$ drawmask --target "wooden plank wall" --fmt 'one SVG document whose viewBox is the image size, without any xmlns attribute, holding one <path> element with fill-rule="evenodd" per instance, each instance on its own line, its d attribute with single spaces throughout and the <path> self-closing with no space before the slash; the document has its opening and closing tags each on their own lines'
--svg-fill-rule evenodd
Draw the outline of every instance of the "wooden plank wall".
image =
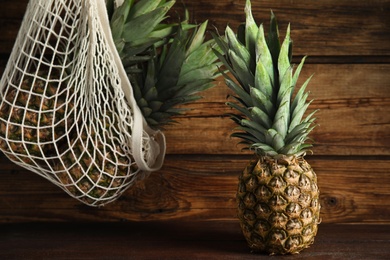
<svg viewBox="0 0 390 260">
<path fill-rule="evenodd" d="M 315 141 L 314 154 L 306 157 L 317 172 L 321 192 L 322 218 L 325 223 L 390 223 L 390 0 L 359 1 L 341 0 L 320 0 L 316 1 L 296 0 L 261 1 L 252 0 L 253 12 L 257 21 L 268 25 L 270 8 L 276 13 L 282 35 L 290 21 L 294 43 L 294 60 L 299 61 L 302 56 L 309 55 L 300 80 L 314 74 L 309 87 L 313 100 L 312 109 L 320 109 L 317 115 L 318 126 L 312 136 Z M 4 156 L 0 154 L 0 223 L 39 221 L 104 221 L 173 219 L 190 220 L 226 220 L 235 219 L 235 193 L 238 174 L 251 158 L 250 154 L 242 152 L 235 139 L 229 137 L 233 124 L 224 114 L 230 110 L 224 104 L 228 92 L 221 79 L 215 88 L 204 93 L 205 99 L 190 106 L 193 110 L 185 117 L 176 118 L 179 123 L 165 130 L 168 144 L 166 161 L 162 169 L 146 180 L 145 187 L 127 191 L 118 201 L 101 208 L 90 208 L 65 195 L 61 190 L 42 178 L 10 163 Z M 222 34 L 227 23 L 234 29 L 243 21 L 244 0 L 196 1 L 184 0 L 194 21 L 210 20 L 210 31 L 216 27 Z M 3 72 L 28 0 L 2 0 L 0 4 L 0 73 Z"/>
</svg>

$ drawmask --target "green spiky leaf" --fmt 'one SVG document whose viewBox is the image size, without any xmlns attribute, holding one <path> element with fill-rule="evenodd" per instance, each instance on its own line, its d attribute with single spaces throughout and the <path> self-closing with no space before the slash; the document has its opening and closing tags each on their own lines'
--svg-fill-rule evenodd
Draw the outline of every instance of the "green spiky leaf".
<svg viewBox="0 0 390 260">
<path fill-rule="evenodd" d="M 232 136 L 242 139 L 240 143 L 246 145 L 257 154 L 269 156 L 286 155 L 301 155 L 312 146 L 308 136 L 315 126 L 313 115 L 315 111 L 305 117 L 306 112 L 311 103 L 308 99 L 306 88 L 311 78 L 307 79 L 295 96 L 293 96 L 306 56 L 302 59 L 295 72 L 291 63 L 292 57 L 292 41 L 290 37 L 290 24 L 288 28 L 284 39 L 280 44 L 278 27 L 275 15 L 271 12 L 270 30 L 267 36 L 265 35 L 263 25 L 257 27 L 252 14 L 250 1 L 247 0 L 245 9 L 246 25 L 240 25 L 237 31 L 237 35 L 227 26 L 225 41 L 220 38 L 215 42 L 220 46 L 220 51 L 216 51 L 216 55 L 231 73 L 236 80 L 231 79 L 228 74 L 223 73 L 226 85 L 236 94 L 232 98 L 237 102 L 228 102 L 226 103 L 240 114 L 228 114 L 238 126 Z M 254 60 L 255 66 L 251 65 Z"/>
<path fill-rule="evenodd" d="M 275 85 L 276 83 L 274 79 L 274 62 L 270 51 L 266 42 L 264 32 L 263 25 L 260 25 L 256 41 L 255 50 L 256 55 L 257 67 L 261 64 L 262 68 L 258 68 L 267 72 L 268 73 L 268 77 L 267 79 L 265 75 L 259 74 L 262 75 L 262 78 L 258 80 L 265 80 L 263 84 L 267 84 L 267 92 L 273 91 L 271 90 L 269 85 Z M 270 83 L 267 82 L 269 79 Z"/>
</svg>

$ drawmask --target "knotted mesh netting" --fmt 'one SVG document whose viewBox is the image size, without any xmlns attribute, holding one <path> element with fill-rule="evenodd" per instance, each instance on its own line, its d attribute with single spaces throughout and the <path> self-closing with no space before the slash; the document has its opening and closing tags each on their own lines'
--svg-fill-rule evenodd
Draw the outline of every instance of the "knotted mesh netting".
<svg viewBox="0 0 390 260">
<path fill-rule="evenodd" d="M 89 205 L 98 206 L 113 201 L 128 188 L 148 173 L 161 167 L 165 151 L 165 139 L 162 133 L 151 130 L 147 125 L 134 100 L 132 89 L 112 40 L 104 0 L 30 0 L 20 30 L 0 84 L 0 149 L 11 161 L 44 177 L 60 187 L 75 198 Z"/>
</svg>

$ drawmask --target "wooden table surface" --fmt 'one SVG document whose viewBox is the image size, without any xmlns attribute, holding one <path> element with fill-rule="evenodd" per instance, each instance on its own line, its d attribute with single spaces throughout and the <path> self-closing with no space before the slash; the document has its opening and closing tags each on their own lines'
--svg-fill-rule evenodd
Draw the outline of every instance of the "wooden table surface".
<svg viewBox="0 0 390 260">
<path fill-rule="evenodd" d="M 177 221 L 143 222 L 87 223 L 44 223 L 22 224 L 4 224 L 0 226 L 0 259 L 224 259 L 267 259 L 269 255 L 255 254 L 251 253 L 244 240 L 237 222 L 231 221 L 200 221 L 192 222 L 175 220 Z M 390 259 L 390 225 L 334 224 L 321 224 L 315 243 L 310 248 L 305 250 L 298 255 L 288 256 L 282 256 L 279 258 L 299 259 Z"/>
</svg>

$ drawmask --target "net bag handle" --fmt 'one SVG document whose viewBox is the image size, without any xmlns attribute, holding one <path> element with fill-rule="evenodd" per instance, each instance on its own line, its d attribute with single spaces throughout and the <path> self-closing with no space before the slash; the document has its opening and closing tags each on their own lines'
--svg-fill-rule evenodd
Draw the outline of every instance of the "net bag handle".
<svg viewBox="0 0 390 260">
<path fill-rule="evenodd" d="M 132 129 L 130 146 L 132 149 L 133 156 L 136 163 L 139 168 L 140 169 L 147 172 L 151 172 L 159 170 L 162 166 L 164 161 L 166 150 L 166 141 L 164 133 L 159 130 L 154 130 L 149 127 L 140 110 L 134 98 L 132 87 L 126 73 L 116 48 L 112 37 L 108 15 L 106 8 L 105 0 L 97 0 L 97 11 L 104 35 L 106 41 L 113 56 L 114 60 L 118 67 L 118 71 L 121 82 L 121 86 L 127 100 L 128 104 L 132 109 L 133 113 L 134 124 Z M 143 139 L 144 130 L 151 137 L 148 141 L 150 146 L 150 151 L 155 151 L 148 154 L 150 156 L 155 158 L 144 158 L 143 148 L 144 144 Z M 117 1 L 117 5 L 122 4 L 124 1 Z M 149 165 L 147 161 L 154 163 L 153 165 Z"/>
</svg>

